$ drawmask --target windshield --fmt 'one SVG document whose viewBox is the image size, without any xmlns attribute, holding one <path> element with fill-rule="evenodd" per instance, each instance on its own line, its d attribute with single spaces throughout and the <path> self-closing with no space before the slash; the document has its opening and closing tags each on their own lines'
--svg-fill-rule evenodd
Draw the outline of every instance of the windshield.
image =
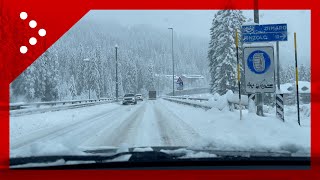
<svg viewBox="0 0 320 180">
<path fill-rule="evenodd" d="M 250 10 L 188 10 L 134 11 L 125 10 L 121 11 L 91 11 L 77 23 L 15 80 L 10 85 L 10 158 L 29 157 L 105 154 L 99 150 L 113 149 L 113 153 L 126 152 L 131 148 L 135 152 L 142 152 L 159 147 L 158 151 L 170 155 L 183 152 L 183 158 L 211 158 L 223 156 L 223 151 L 233 156 L 241 155 L 245 152 L 250 154 L 259 153 L 269 156 L 273 153 L 281 153 L 285 156 L 305 154 L 310 157 L 310 92 L 310 11 L 306 10 L 300 11 L 264 10 L 259 11 L 260 24 L 254 23 L 254 12 Z M 296 31 L 298 52 L 295 58 L 294 33 Z M 296 82 L 299 86 L 297 99 Z M 299 73 L 297 82 L 296 69 Z M 298 60 L 296 68 L 294 60 Z"/>
</svg>

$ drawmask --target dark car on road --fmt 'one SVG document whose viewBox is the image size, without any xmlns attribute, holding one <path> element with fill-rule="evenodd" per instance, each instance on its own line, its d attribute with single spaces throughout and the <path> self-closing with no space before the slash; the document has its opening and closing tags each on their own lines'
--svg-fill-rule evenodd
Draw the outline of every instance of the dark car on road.
<svg viewBox="0 0 320 180">
<path fill-rule="evenodd" d="M 136 99 L 135 94 L 131 93 L 126 94 L 124 95 L 122 104 L 124 105 L 129 104 L 137 104 L 137 100 Z"/>
</svg>

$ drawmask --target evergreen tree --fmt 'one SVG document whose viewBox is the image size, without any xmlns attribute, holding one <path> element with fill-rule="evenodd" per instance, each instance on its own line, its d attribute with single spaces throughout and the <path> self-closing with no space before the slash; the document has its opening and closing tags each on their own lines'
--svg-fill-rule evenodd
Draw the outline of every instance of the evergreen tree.
<svg viewBox="0 0 320 180">
<path fill-rule="evenodd" d="M 302 63 L 299 67 L 299 73 L 298 71 L 299 75 L 299 81 L 309 81 L 310 83 L 310 68 L 308 68 L 303 64 Z"/>
<path fill-rule="evenodd" d="M 71 77 L 69 89 L 70 95 L 71 93 L 72 100 L 75 99 L 75 98 L 77 94 L 76 85 L 75 80 L 73 74 Z"/>
<path fill-rule="evenodd" d="M 289 65 L 286 69 L 284 75 L 286 84 L 287 83 L 291 83 L 295 82 L 295 67 L 291 65 Z"/>
<path fill-rule="evenodd" d="M 282 84 L 286 83 L 286 80 L 284 68 L 281 66 L 279 67 L 280 71 L 279 73 L 280 77 L 279 75 L 280 79 L 280 84 Z"/>
<path fill-rule="evenodd" d="M 137 89 L 139 93 L 143 88 L 144 86 L 144 78 L 143 73 L 141 68 L 138 69 L 137 80 Z"/>
<path fill-rule="evenodd" d="M 26 93 L 26 98 L 29 100 L 34 99 L 36 96 L 35 92 L 36 90 L 36 77 L 34 76 L 35 67 L 30 66 L 25 72 L 24 74 L 25 76 L 23 84 L 24 84 L 24 89 Z"/>
<path fill-rule="evenodd" d="M 222 94 L 226 93 L 228 89 L 236 90 L 237 86 L 237 65 L 235 41 L 235 34 L 236 30 L 240 30 L 242 25 L 245 21 L 245 17 L 243 16 L 242 11 L 236 10 L 220 10 L 215 14 L 210 31 L 211 39 L 209 44 L 209 48 L 208 55 L 211 80 L 210 87 L 211 85 L 211 93 L 217 93 Z M 239 49 L 240 53 L 239 58 L 241 58 L 241 49 L 242 46 L 239 42 Z M 242 59 L 239 60 L 242 62 Z"/>
<path fill-rule="evenodd" d="M 145 81 L 145 89 L 150 90 L 155 90 L 155 79 L 154 64 L 153 66 L 152 62 L 150 62 L 147 67 L 147 69 Z"/>
<path fill-rule="evenodd" d="M 134 63 L 132 58 L 130 58 L 125 66 L 124 76 L 123 83 L 124 87 L 123 88 L 126 94 L 127 93 L 136 93 L 137 89 L 137 68 L 135 63 Z"/>
</svg>

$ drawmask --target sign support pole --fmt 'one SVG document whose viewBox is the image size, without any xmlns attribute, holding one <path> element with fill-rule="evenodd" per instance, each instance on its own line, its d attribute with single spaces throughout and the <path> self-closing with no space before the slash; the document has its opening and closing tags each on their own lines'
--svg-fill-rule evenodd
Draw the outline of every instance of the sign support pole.
<svg viewBox="0 0 320 180">
<path fill-rule="evenodd" d="M 277 41 L 276 44 L 277 58 L 277 84 L 278 90 L 280 93 L 280 66 L 279 51 L 279 41 Z"/>
<path fill-rule="evenodd" d="M 299 103 L 299 94 L 298 79 L 298 72 L 297 57 L 297 51 L 296 36 L 296 31 L 294 34 L 294 40 L 295 56 L 295 60 L 296 76 L 296 88 L 297 104 L 297 108 L 298 118 L 298 122 L 299 126 L 301 126 L 300 122 L 300 118 Z"/>
<path fill-rule="evenodd" d="M 239 62 L 238 47 L 238 33 L 236 29 L 236 39 L 235 37 L 236 43 L 235 41 L 236 45 L 236 49 L 237 61 L 237 78 L 238 82 L 239 96 L 239 100 L 240 116 L 240 120 L 242 120 L 242 111 L 241 98 L 241 94 L 240 79 L 240 66 Z"/>
<path fill-rule="evenodd" d="M 256 93 L 257 109 L 256 115 L 257 114 L 259 116 L 263 116 L 263 94 L 261 93 Z M 258 0 L 254 0 L 254 22 L 258 24 L 259 24 L 259 13 L 258 4 Z"/>
<path fill-rule="evenodd" d="M 277 59 L 277 83 L 278 93 L 275 94 L 276 108 L 276 116 L 279 117 L 284 123 L 284 103 L 283 94 L 281 94 L 280 83 L 280 67 L 279 50 L 279 41 L 276 42 Z"/>
</svg>

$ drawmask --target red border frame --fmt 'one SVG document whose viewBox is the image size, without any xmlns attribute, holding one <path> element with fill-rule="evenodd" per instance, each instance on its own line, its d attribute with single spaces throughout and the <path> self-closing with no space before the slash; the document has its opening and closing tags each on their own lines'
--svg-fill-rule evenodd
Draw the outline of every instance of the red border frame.
<svg viewBox="0 0 320 180">
<path fill-rule="evenodd" d="M 0 0 L 0 60 L 0 130 L 0 179 L 18 178 L 47 179 L 72 178 L 87 179 L 87 178 L 96 179 L 103 177 L 112 178 L 149 178 L 164 179 L 169 178 L 176 179 L 180 178 L 187 179 L 223 178 L 231 179 L 235 178 L 248 179 L 314 179 L 320 176 L 320 134 L 316 131 L 320 129 L 320 121 L 315 121 L 319 116 L 319 112 L 313 110 L 320 108 L 320 77 L 318 72 L 313 70 L 319 67 L 319 62 L 315 60 L 320 59 L 318 51 L 311 51 L 312 82 L 311 111 L 312 122 L 311 131 L 311 163 L 312 165 L 310 170 L 206 170 L 192 170 L 188 171 L 180 170 L 151 170 L 117 171 L 113 170 L 103 171 L 28 171 L 8 170 L 9 160 L 9 83 L 13 81 L 17 76 L 58 39 L 83 16 L 91 9 L 172 9 L 204 9 L 208 10 L 213 9 L 223 9 L 227 8 L 238 9 L 253 9 L 253 0 L 205 0 L 189 1 L 179 0 L 175 1 L 165 0 L 159 1 L 149 0 L 124 0 L 120 1 L 94 0 L 54 0 L 46 2 L 39 0 Z M 319 49 L 318 43 L 320 30 L 318 25 L 320 13 L 316 0 L 301 0 L 297 1 L 293 0 L 259 0 L 259 9 L 267 10 L 268 9 L 290 10 L 298 9 L 311 10 L 311 47 L 314 49 Z M 19 53 L 19 47 L 24 44 L 28 46 L 28 40 L 30 36 L 37 36 L 37 30 L 28 28 L 28 22 L 19 19 L 19 14 L 23 11 L 27 12 L 29 16 L 27 20 L 34 19 L 39 23 L 37 28 L 45 28 L 48 35 L 44 38 L 38 38 L 38 44 L 30 49 L 27 54 L 23 55 Z"/>
</svg>

